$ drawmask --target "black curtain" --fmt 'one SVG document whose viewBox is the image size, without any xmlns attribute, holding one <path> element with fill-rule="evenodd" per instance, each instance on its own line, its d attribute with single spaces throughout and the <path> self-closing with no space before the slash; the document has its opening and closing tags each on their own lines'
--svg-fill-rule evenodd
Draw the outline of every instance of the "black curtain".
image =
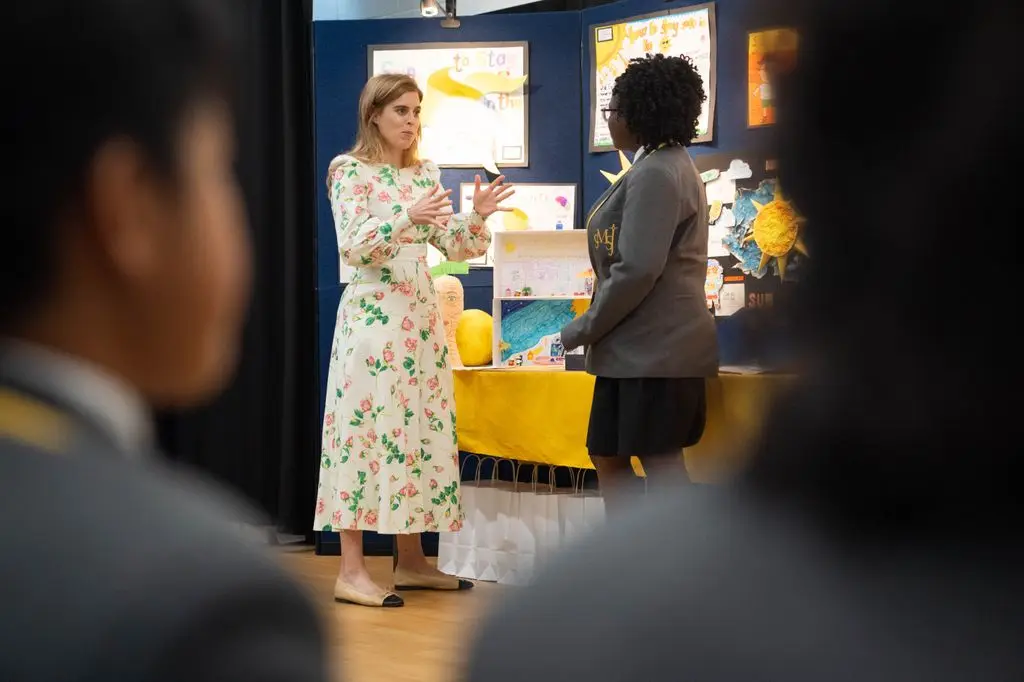
<svg viewBox="0 0 1024 682">
<path fill-rule="evenodd" d="M 233 385 L 213 404 L 191 412 L 158 415 L 160 442 L 170 457 L 203 470 L 261 507 L 281 531 L 310 536 L 318 467 L 316 435 L 318 412 L 315 283 L 315 227 L 312 90 L 312 0 L 236 0 L 243 53 L 238 121 L 239 175 L 247 200 L 254 250 L 255 277 L 253 297 L 245 334 L 243 358 Z"/>
</svg>

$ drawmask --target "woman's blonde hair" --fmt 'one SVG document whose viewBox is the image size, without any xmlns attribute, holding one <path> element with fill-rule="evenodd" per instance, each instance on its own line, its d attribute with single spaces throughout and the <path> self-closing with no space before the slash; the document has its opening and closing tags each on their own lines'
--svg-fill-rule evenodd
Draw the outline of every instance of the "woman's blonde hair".
<svg viewBox="0 0 1024 682">
<path fill-rule="evenodd" d="M 386 144 L 376 124 L 372 121 L 373 117 L 398 98 L 410 92 L 416 92 L 422 102 L 423 94 L 413 78 L 403 74 L 381 74 L 369 79 L 363 89 L 359 101 L 359 124 L 356 142 L 348 155 L 361 161 L 369 163 L 379 163 L 383 161 Z M 420 134 L 419 129 L 412 144 L 403 156 L 403 166 L 412 165 L 419 160 L 418 149 Z M 328 172 L 328 183 L 339 162 L 336 158 Z"/>
</svg>

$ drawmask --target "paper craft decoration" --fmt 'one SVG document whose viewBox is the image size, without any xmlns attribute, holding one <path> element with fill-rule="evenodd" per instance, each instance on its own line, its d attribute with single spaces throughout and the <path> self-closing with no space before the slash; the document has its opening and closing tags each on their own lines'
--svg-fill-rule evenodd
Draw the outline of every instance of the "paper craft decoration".
<svg viewBox="0 0 1024 682">
<path fill-rule="evenodd" d="M 773 263 L 780 278 L 785 280 L 788 261 L 791 251 L 795 250 L 805 256 L 809 254 L 798 233 L 804 221 L 789 202 L 783 196 L 776 179 L 762 180 L 755 190 L 740 189 L 734 207 L 736 223 L 723 243 L 739 261 L 742 270 L 759 278 L 763 277 L 769 265 Z"/>
<path fill-rule="evenodd" d="M 704 183 L 709 209 L 708 257 L 720 264 L 723 274 L 714 304 L 716 318 L 728 317 L 745 308 L 770 306 L 788 283 L 797 281 L 807 256 L 801 252 L 803 245 L 800 235 L 803 223 L 795 209 L 778 190 L 776 160 L 757 152 L 737 151 L 728 153 L 710 153 L 694 155 L 694 162 Z M 714 285 L 718 285 L 716 268 L 712 267 L 708 284 L 709 293 L 714 294 Z M 772 203 L 782 195 L 778 204 Z M 777 254 L 785 252 L 781 259 Z"/>
<path fill-rule="evenodd" d="M 503 204 L 514 209 L 509 212 L 497 212 L 488 218 L 487 225 L 492 232 L 509 231 L 571 230 L 576 228 L 577 202 L 577 185 L 570 183 L 515 183 L 515 194 Z M 473 210 L 474 183 L 461 183 L 460 188 L 460 212 L 469 212 Z M 484 256 L 468 261 L 474 265 L 493 265 L 493 240 L 492 246 Z"/>
<path fill-rule="evenodd" d="M 783 68 L 791 67 L 795 62 L 798 43 L 798 33 L 792 29 L 781 28 L 748 33 L 748 128 L 775 124 L 775 112 L 773 94 L 765 58 L 770 55 Z"/>
<path fill-rule="evenodd" d="M 745 305 L 745 285 L 743 276 L 734 276 L 732 277 L 727 277 L 720 291 L 715 311 L 716 316 L 730 316 L 742 309 Z"/>
<path fill-rule="evenodd" d="M 707 264 L 707 272 L 705 284 L 705 293 L 707 304 L 710 309 L 716 310 L 721 307 L 720 300 L 720 293 L 724 284 L 724 269 L 721 263 L 717 259 L 709 258 Z"/>
<path fill-rule="evenodd" d="M 456 342 L 462 361 L 466 367 L 480 367 L 490 365 L 492 361 L 493 325 L 493 319 L 491 315 L 481 310 L 475 309 L 469 309 L 464 311 L 459 320 L 456 332 Z"/>
<path fill-rule="evenodd" d="M 620 170 L 617 172 L 611 172 L 603 170 L 600 171 L 603 177 L 613 185 L 631 169 L 632 164 L 629 158 L 620 150 L 618 153 L 618 158 L 620 165 Z"/>
<path fill-rule="evenodd" d="M 499 360 L 502 365 L 509 367 L 536 366 L 559 366 L 564 364 L 565 350 L 561 343 L 561 331 L 565 325 L 583 313 L 589 306 L 589 300 L 552 299 L 548 300 L 500 300 L 501 319 L 500 323 Z"/>
<path fill-rule="evenodd" d="M 496 173 L 498 166 L 523 167 L 528 165 L 528 114 L 526 82 L 528 77 L 528 42 L 520 41 L 484 43 L 434 43 L 369 46 L 370 76 L 386 73 L 399 73 L 411 75 L 423 91 L 421 157 L 430 159 L 442 167 L 485 168 Z"/>
<path fill-rule="evenodd" d="M 685 55 L 692 59 L 703 80 L 707 98 L 698 123 L 698 135 L 693 142 L 708 142 L 712 140 L 712 123 L 714 119 L 716 88 L 716 36 L 714 3 L 706 3 L 634 17 L 617 23 L 591 26 L 590 45 L 591 128 L 590 137 L 590 152 L 606 151 L 613 148 L 605 114 L 610 102 L 615 79 L 623 72 L 631 59 L 657 53 L 674 56 Z"/>
</svg>

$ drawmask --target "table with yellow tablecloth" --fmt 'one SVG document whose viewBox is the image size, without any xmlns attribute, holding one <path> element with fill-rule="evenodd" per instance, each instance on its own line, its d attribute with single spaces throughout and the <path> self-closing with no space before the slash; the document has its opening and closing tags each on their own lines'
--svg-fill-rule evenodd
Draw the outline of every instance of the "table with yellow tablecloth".
<svg viewBox="0 0 1024 682">
<path fill-rule="evenodd" d="M 555 370 L 503 369 L 462 369 L 454 371 L 459 447 L 460 451 L 556 466 L 592 468 L 585 444 L 595 377 L 582 372 Z M 725 374 L 708 382 L 707 401 L 708 407 L 707 426 L 700 444 L 686 450 L 687 466 L 693 479 L 706 482 L 720 479 L 736 472 L 745 462 L 753 439 L 757 436 L 771 396 L 792 379 L 791 375 L 763 374 Z"/>
</svg>

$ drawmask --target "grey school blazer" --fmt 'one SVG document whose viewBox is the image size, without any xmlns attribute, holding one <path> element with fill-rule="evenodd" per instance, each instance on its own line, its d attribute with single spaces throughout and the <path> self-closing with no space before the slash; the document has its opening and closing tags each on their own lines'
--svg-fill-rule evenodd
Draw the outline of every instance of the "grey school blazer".
<svg viewBox="0 0 1024 682">
<path fill-rule="evenodd" d="M 685 147 L 665 146 L 645 155 L 597 201 L 586 222 L 590 259 L 596 275 L 596 289 L 589 309 L 563 329 L 561 339 L 566 350 L 585 345 L 587 372 L 609 378 L 667 377 L 676 378 L 716 377 L 718 370 L 718 348 L 714 319 L 706 307 L 704 289 L 707 267 L 708 209 L 703 183 Z"/>
<path fill-rule="evenodd" d="M 0 681 L 13 682 L 324 682 L 330 678 L 320 616 L 303 588 L 293 582 L 273 556 L 241 537 L 237 524 L 255 518 L 244 504 L 181 471 L 167 467 L 155 452 L 129 452 L 102 410 L 86 413 L 76 398 L 90 393 L 76 390 L 72 400 L 67 385 L 50 381 L 67 363 L 49 366 L 20 357 L 9 363 L 0 338 L 0 515 L 4 551 L 0 553 Z M 89 389 L 82 376 L 75 375 L 75 389 Z M 40 655 L 58 644 L 59 655 Z"/>
</svg>

